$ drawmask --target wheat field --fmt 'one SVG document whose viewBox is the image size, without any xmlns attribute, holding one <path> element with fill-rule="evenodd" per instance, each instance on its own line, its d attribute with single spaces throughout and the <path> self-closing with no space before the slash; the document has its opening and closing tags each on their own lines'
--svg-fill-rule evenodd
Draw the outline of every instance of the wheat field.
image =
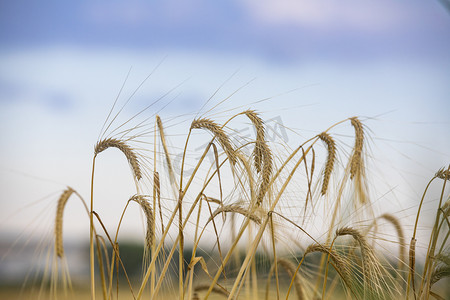
<svg viewBox="0 0 450 300">
<path fill-rule="evenodd" d="M 320 133 L 303 140 L 293 147 L 268 140 L 264 119 L 256 110 L 245 110 L 217 120 L 212 115 L 193 118 L 183 137 L 184 144 L 175 146 L 182 152 L 180 161 L 175 162 L 170 130 L 160 116 L 154 115 L 141 123 L 134 118 L 119 126 L 115 122 L 113 106 L 93 151 L 90 195 L 80 195 L 75 187 L 68 186 L 55 201 L 54 244 L 47 273 L 43 276 L 41 285 L 32 290 L 25 290 L 18 299 L 38 298 L 45 299 L 300 299 L 449 299 L 448 277 L 450 273 L 449 232 L 450 201 L 448 184 L 450 166 L 437 170 L 432 174 L 416 212 L 415 224 L 406 224 L 394 213 L 377 214 L 371 195 L 367 149 L 369 131 L 359 117 L 351 117 L 331 125 Z M 117 149 L 128 162 L 136 192 L 124 200 L 120 221 L 113 227 L 104 224 L 102 211 L 96 211 L 96 163 L 102 159 L 102 153 Z M 83 221 L 89 223 L 89 246 L 90 288 L 73 285 L 67 264 L 63 240 L 65 207 L 68 202 L 81 200 L 87 214 Z M 139 275 L 129 275 L 119 236 L 123 218 L 140 218 L 127 213 L 131 206 L 139 206 L 145 229 Z M 417 240 L 417 232 L 421 222 L 421 206 L 429 198 L 427 191 L 432 185 L 442 190 L 434 202 L 434 222 L 427 240 Z M 247 122 L 254 128 L 254 136 L 242 135 L 232 127 L 237 122 Z M 339 132 L 342 128 L 353 133 L 344 142 Z M 392 244 L 389 249 L 379 248 L 379 243 L 386 240 Z M 418 257 L 416 248 L 418 244 L 427 254 Z M 2 298 L 10 298 L 8 291 L 2 291 Z M 204 145 L 199 152 L 193 145 Z"/>
</svg>

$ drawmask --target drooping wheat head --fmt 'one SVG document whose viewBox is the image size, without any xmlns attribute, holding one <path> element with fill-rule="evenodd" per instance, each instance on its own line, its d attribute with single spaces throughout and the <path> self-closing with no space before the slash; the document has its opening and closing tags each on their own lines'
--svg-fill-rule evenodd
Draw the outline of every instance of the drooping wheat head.
<svg viewBox="0 0 450 300">
<path fill-rule="evenodd" d="M 158 207 L 160 218 L 161 223 L 162 233 L 164 233 L 164 228 L 162 211 L 161 202 L 161 195 L 160 180 L 159 173 L 156 171 L 154 171 L 153 190 L 153 192 L 156 197 Z"/>
<path fill-rule="evenodd" d="M 158 114 L 157 116 L 156 114 L 156 121 L 160 136 L 160 138 L 163 148 L 166 162 L 169 173 L 169 175 L 171 182 L 175 182 L 175 176 L 172 163 L 167 145 L 164 129 L 161 119 Z"/>
<path fill-rule="evenodd" d="M 253 212 L 245 208 L 238 204 L 231 204 L 229 205 L 221 206 L 216 209 L 211 215 L 206 224 L 207 224 L 213 220 L 217 215 L 224 213 L 234 213 L 239 214 L 247 218 L 248 218 L 255 223 L 259 225 L 261 224 L 261 218 L 256 215 L 255 212 Z"/>
<path fill-rule="evenodd" d="M 450 170 L 447 168 L 442 168 L 438 170 L 435 175 L 437 177 L 444 180 L 450 180 Z"/>
<path fill-rule="evenodd" d="M 327 151 L 328 153 L 325 168 L 324 170 L 323 181 L 321 192 L 322 195 L 325 195 L 327 192 L 329 181 L 333 170 L 336 157 L 336 144 L 334 140 L 328 133 L 324 132 L 318 136 L 327 146 Z"/>
<path fill-rule="evenodd" d="M 448 265 L 442 265 L 444 266 L 439 266 L 435 268 L 435 269 L 431 275 L 431 279 L 430 282 L 431 286 L 440 280 L 446 277 L 450 277 L 450 266 Z"/>
<path fill-rule="evenodd" d="M 260 173 L 262 170 L 262 176 L 260 185 L 258 190 L 256 203 L 258 207 L 262 204 L 264 197 L 269 189 L 269 185 L 271 178 L 273 170 L 273 157 L 272 152 L 265 139 L 265 132 L 264 123 L 255 111 L 251 110 L 246 110 L 248 111 L 243 112 L 251 121 L 255 128 L 256 132 L 256 136 L 255 147 L 253 153 L 254 163 L 257 173 Z"/>
<path fill-rule="evenodd" d="M 94 151 L 95 155 L 96 155 L 109 148 L 114 147 L 120 150 L 126 157 L 128 161 L 133 172 L 134 176 L 139 181 L 142 177 L 141 167 L 138 158 L 137 154 L 134 152 L 132 148 L 123 141 L 113 138 L 108 138 L 98 142 L 95 146 L 95 150 Z"/>
<path fill-rule="evenodd" d="M 350 118 L 351 124 L 354 128 L 355 132 L 355 142 L 350 162 L 351 167 L 350 168 L 350 176 L 352 180 L 355 176 L 359 176 L 360 171 L 363 167 L 363 163 L 362 156 L 364 140 L 364 132 L 362 124 L 357 117 Z"/>
<path fill-rule="evenodd" d="M 57 206 L 55 222 L 55 251 L 57 256 L 61 258 L 64 254 L 63 241 L 63 215 L 65 206 L 68 200 L 74 191 L 71 187 L 67 187 L 67 189 L 63 191 L 57 203 Z"/>
<path fill-rule="evenodd" d="M 243 113 L 250 119 L 256 131 L 256 136 L 255 147 L 253 153 L 254 163 L 257 173 L 260 173 L 262 169 L 263 157 L 263 153 L 262 148 L 264 147 L 263 144 L 265 144 L 265 133 L 264 124 L 262 120 L 255 111 L 251 110 L 248 110 Z"/>
<path fill-rule="evenodd" d="M 310 253 L 318 252 L 330 255 L 330 257 L 333 263 L 334 267 L 336 271 L 339 275 L 342 280 L 348 288 L 353 289 L 353 285 L 352 283 L 353 279 L 352 272 L 352 267 L 350 261 L 344 256 L 338 252 L 324 245 L 319 244 L 315 243 L 308 246 L 304 254 L 305 257 Z"/>
<path fill-rule="evenodd" d="M 218 141 L 222 148 L 225 152 L 230 161 L 230 163 L 234 165 L 237 161 L 235 151 L 232 146 L 231 142 L 229 138 L 226 134 L 222 127 L 221 128 L 218 124 L 211 120 L 206 118 L 202 118 L 200 119 L 195 119 L 191 125 L 191 129 L 205 129 L 211 132 Z"/>
<path fill-rule="evenodd" d="M 398 269 L 401 270 L 406 261 L 406 248 L 405 237 L 404 232 L 399 219 L 393 215 L 388 213 L 386 213 L 378 217 L 384 219 L 391 223 L 394 227 L 396 231 L 399 241 L 399 260 Z"/>
<path fill-rule="evenodd" d="M 395 288 L 391 286 L 394 282 L 388 275 L 376 256 L 372 248 L 369 244 L 366 239 L 357 229 L 350 227 L 344 227 L 336 230 L 336 237 L 341 236 L 348 235 L 352 236 L 355 241 L 357 241 L 360 247 L 362 264 L 362 268 L 364 284 L 364 297 L 372 298 L 376 295 L 385 295 L 382 297 L 388 297 Z"/>
<path fill-rule="evenodd" d="M 146 244 L 147 249 L 151 249 L 151 247 L 154 241 L 154 233 L 153 231 L 154 217 L 150 203 L 146 200 L 144 196 L 140 195 L 133 195 L 130 200 L 133 201 L 137 202 L 140 206 L 146 218 L 147 225 L 146 236 L 146 241 L 145 246 Z"/>
</svg>

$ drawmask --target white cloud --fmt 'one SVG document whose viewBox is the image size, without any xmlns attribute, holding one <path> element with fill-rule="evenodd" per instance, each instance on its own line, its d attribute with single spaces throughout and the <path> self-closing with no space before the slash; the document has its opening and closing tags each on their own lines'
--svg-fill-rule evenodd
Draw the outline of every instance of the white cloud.
<svg viewBox="0 0 450 300">
<path fill-rule="evenodd" d="M 248 12 L 260 21 L 269 24 L 283 24 L 288 23 L 322 30 L 345 29 L 354 29 L 373 32 L 387 30 L 391 30 L 396 27 L 401 26 L 409 18 L 407 11 L 392 1 L 381 0 L 379 1 L 362 1 L 358 0 L 336 1 L 314 0 L 316 1 L 302 0 L 243 0 L 247 6 Z"/>
</svg>

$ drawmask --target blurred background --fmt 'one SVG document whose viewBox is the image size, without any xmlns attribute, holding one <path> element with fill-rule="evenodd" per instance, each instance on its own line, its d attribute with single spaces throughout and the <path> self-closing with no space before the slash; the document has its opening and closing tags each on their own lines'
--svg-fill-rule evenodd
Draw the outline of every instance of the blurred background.
<svg viewBox="0 0 450 300">
<path fill-rule="evenodd" d="M 21 282 L 31 267 L 31 261 L 41 237 L 51 237 L 56 200 L 68 184 L 88 199 L 93 149 L 109 111 L 124 83 L 119 99 L 121 105 L 131 98 L 121 114 L 125 120 L 160 99 L 144 113 L 148 116 L 159 113 L 163 120 L 172 120 L 173 130 L 168 132 L 175 151 L 180 147 L 175 136 L 186 132 L 190 121 L 198 114 L 225 113 L 232 108 L 256 109 L 268 124 L 279 125 L 275 130 L 282 140 L 293 147 L 346 117 L 359 116 L 371 131 L 370 149 L 374 199 L 384 203 L 380 212 L 398 212 L 405 220 L 414 215 L 424 187 L 437 170 L 450 162 L 450 12 L 448 1 L 393 1 L 389 0 L 369 1 L 238 0 L 220 1 L 102 1 L 16 1 L 0 2 L 0 283 Z M 98 166 L 98 199 L 103 198 L 99 205 L 105 214 L 120 211 L 133 189 L 126 161 L 117 153 L 105 153 Z M 81 203 L 75 201 L 67 205 L 64 225 L 66 244 L 75 246 L 68 265 L 82 273 L 85 269 L 77 247 L 88 240 L 89 231 Z M 124 224 L 124 236 L 132 241 L 142 238 L 142 224 Z M 117 221 L 117 213 L 112 213 L 111 221 Z M 224 103 L 218 103 L 232 94 Z"/>
</svg>

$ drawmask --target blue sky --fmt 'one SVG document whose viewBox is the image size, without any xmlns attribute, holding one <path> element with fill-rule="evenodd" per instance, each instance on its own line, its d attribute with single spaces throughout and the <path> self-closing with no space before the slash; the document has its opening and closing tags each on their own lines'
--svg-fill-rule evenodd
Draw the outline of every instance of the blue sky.
<svg viewBox="0 0 450 300">
<path fill-rule="evenodd" d="M 424 184 L 437 169 L 449 163 L 450 93 L 450 14 L 439 1 L 320 1 L 270 0 L 216 1 L 79 1 L 68 2 L 46 1 L 2 1 L 0 5 L 0 125 L 2 136 L 0 155 L 0 219 L 10 220 L 0 223 L 0 232 L 27 230 L 35 212 L 23 208 L 31 201 L 45 198 L 37 206 L 47 206 L 67 184 L 88 195 L 90 162 L 93 148 L 108 110 L 117 94 L 129 69 L 133 67 L 121 98 L 122 102 L 157 65 L 161 64 L 132 100 L 123 113 L 125 119 L 176 86 L 182 85 L 162 100 L 149 114 L 168 104 L 160 113 L 164 118 L 195 112 L 226 81 L 213 102 L 218 102 L 248 82 L 252 82 L 220 107 L 218 111 L 240 106 L 259 110 L 265 119 L 281 117 L 285 125 L 298 131 L 301 139 L 318 133 L 333 123 L 354 115 L 362 116 L 373 132 L 374 180 L 385 181 L 378 193 L 383 194 L 394 186 L 399 190 L 394 201 L 408 207 L 421 191 Z M 133 185 L 118 194 L 98 191 L 108 197 L 127 198 Z M 129 180 L 117 177 L 105 179 L 104 185 Z M 87 229 L 68 225 L 68 231 L 79 234 Z M 107 163 L 98 171 L 108 178 Z M 19 212 L 25 217 L 12 221 L 12 216 Z M 260 103 L 253 102 L 273 96 L 273 100 Z M 394 170 L 388 174 L 378 173 L 388 167 Z M 288 138 L 294 146 L 297 135 Z M 109 163 L 118 157 L 104 157 Z M 128 170 L 125 161 L 120 168 Z M 51 219 L 52 210 L 46 215 Z M 231 80 L 225 81 L 237 71 Z"/>
</svg>

